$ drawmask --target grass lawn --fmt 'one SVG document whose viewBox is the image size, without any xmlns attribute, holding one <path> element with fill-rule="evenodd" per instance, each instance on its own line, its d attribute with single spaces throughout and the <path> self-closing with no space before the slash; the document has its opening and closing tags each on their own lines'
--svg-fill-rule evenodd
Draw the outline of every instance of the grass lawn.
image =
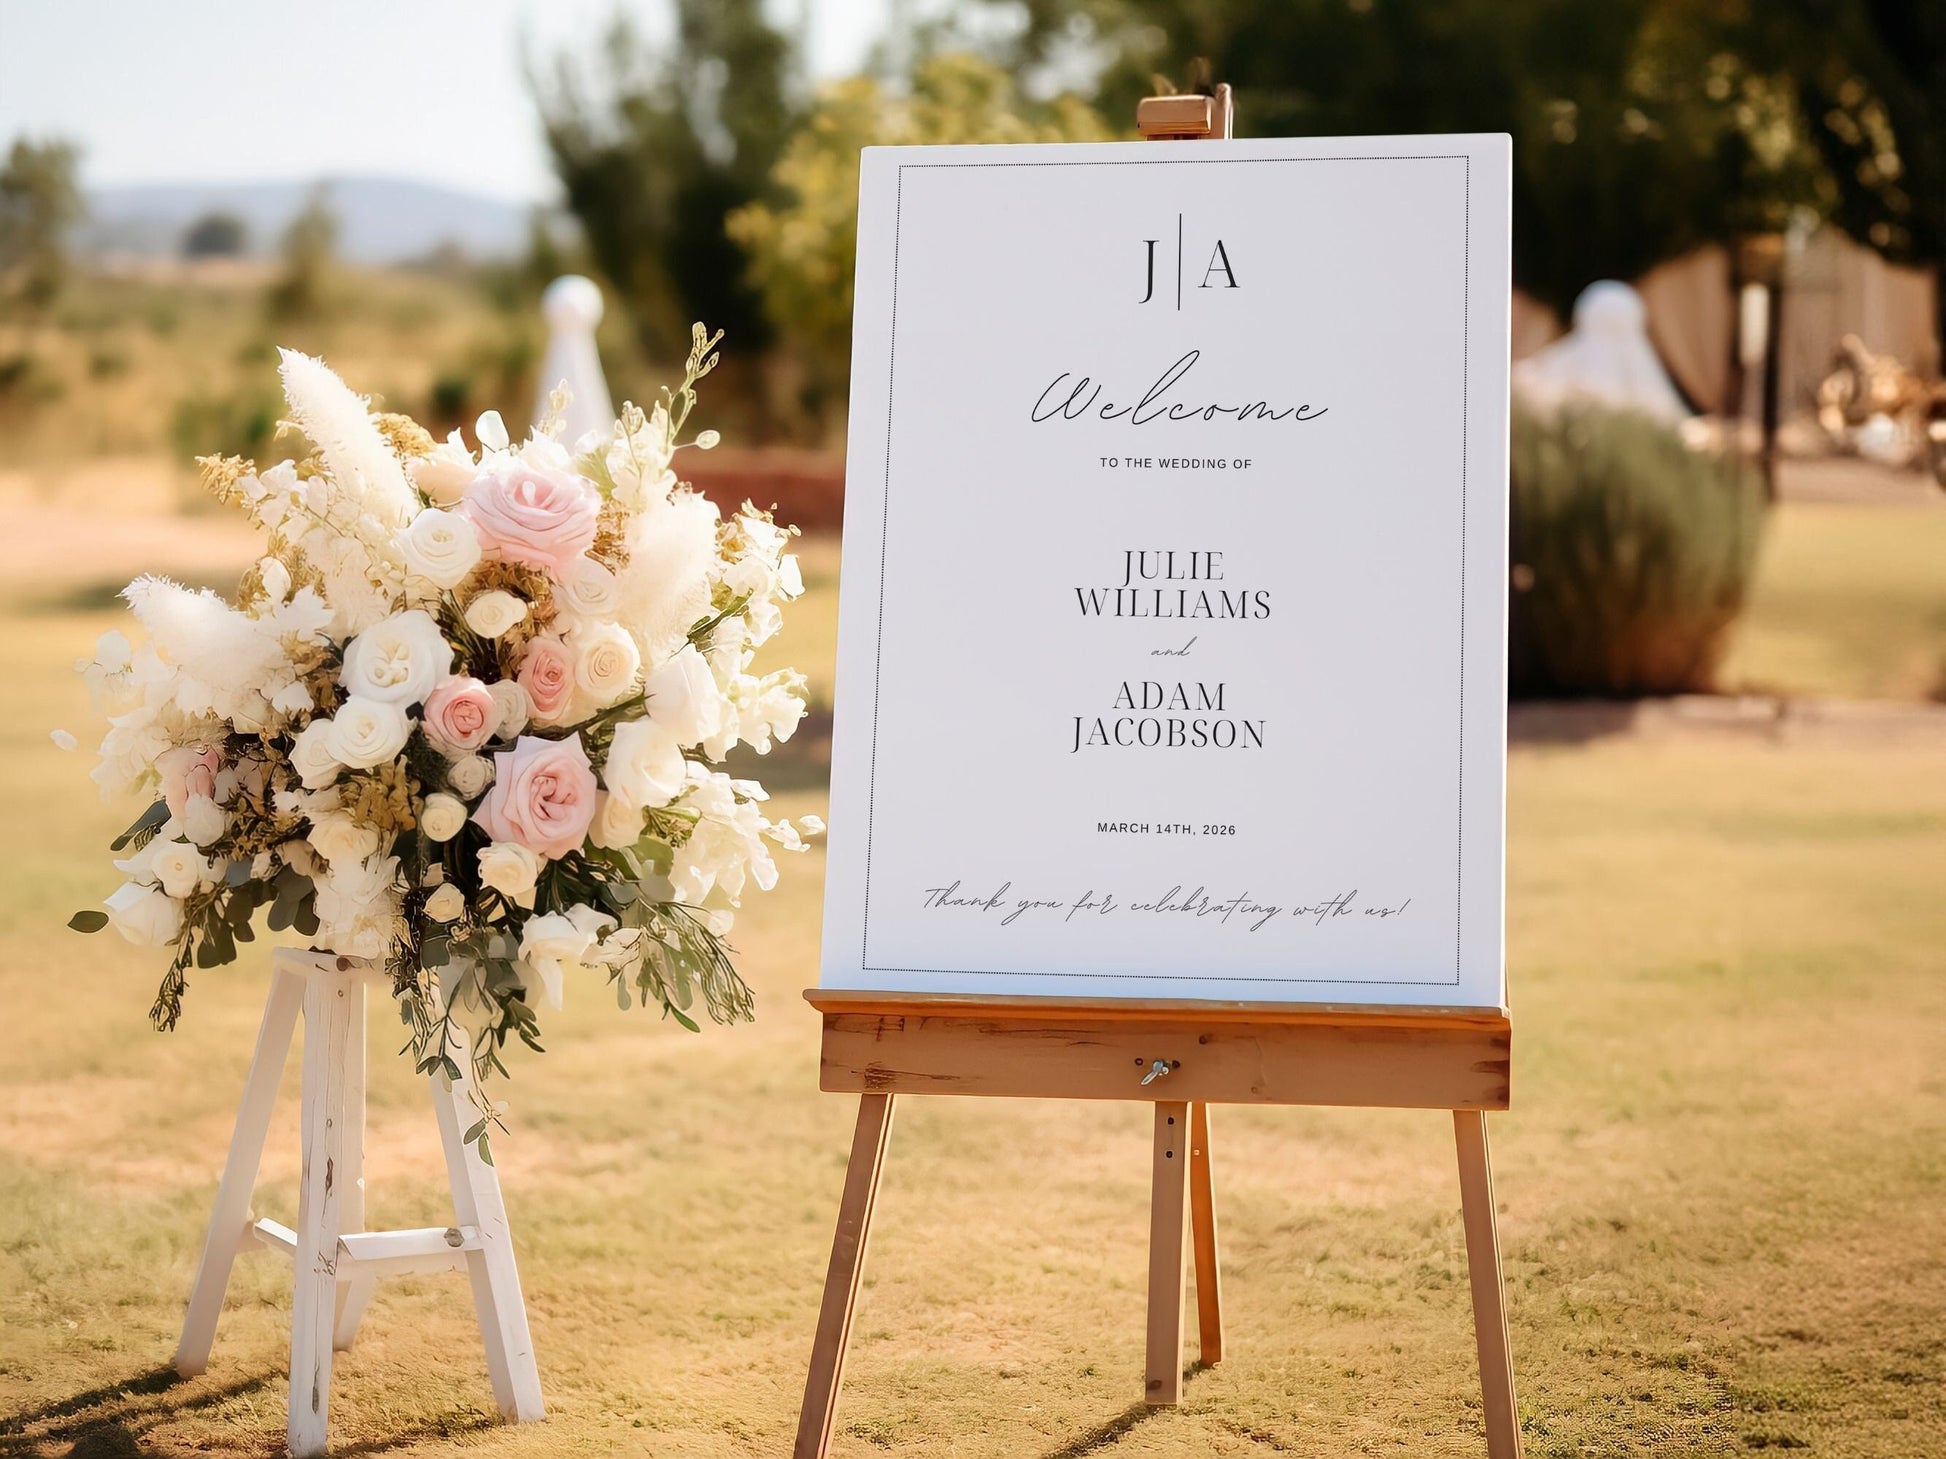
<svg viewBox="0 0 1946 1459">
<path fill-rule="evenodd" d="M 1946 1416 L 1946 752 L 1607 743 L 1513 754 L 1509 901 L 1515 1108 L 1493 1124 L 1509 1300 L 1527 1449 L 1533 1456 L 1726 1454 L 1785 1447 L 1859 1459 L 1937 1458 Z M 1215 1124 L 1232 1356 L 1191 1380 L 1180 1411 L 1140 1409 L 1149 1123 L 1142 1107 L 908 1100 L 895 1130 L 835 1449 L 847 1457 L 1483 1453 L 1449 1121 L 1415 1112 L 1218 1109 Z M 464 1283 L 420 1278 L 382 1288 L 334 1394 L 334 1438 L 349 1453 L 779 1455 L 792 1433 L 854 1106 L 816 1091 L 816 1020 L 796 995 L 813 978 L 821 864 L 814 852 L 741 922 L 738 941 L 762 1007 L 757 1025 L 690 1035 L 579 985 L 547 1027 L 552 1053 L 515 1063 L 512 1135 L 497 1140 L 552 1418 L 542 1427 L 497 1427 Z M 112 614 L 15 610 L 0 619 L 0 786 L 11 872 L 0 895 L 0 1008 L 0 1455 L 275 1454 L 282 1444 L 289 1276 L 268 1253 L 241 1260 L 209 1374 L 184 1383 L 165 1375 L 264 991 L 262 959 L 195 978 L 183 1028 L 164 1038 L 145 1027 L 157 956 L 62 929 L 67 914 L 111 888 L 104 846 L 133 808 L 103 805 L 46 730 L 92 728 L 69 664 Z M 368 1179 L 375 1225 L 443 1223 L 434 1128 L 377 1000 Z M 293 1059 L 257 1209 L 292 1220 L 297 1150 Z M 833 555 L 822 546 L 794 652 L 828 663 Z M 1791 636 L 1779 625 L 1745 644 L 1753 663 L 1784 660 Z M 1773 622 L 1816 607 L 1815 581 L 1774 595 Z M 1787 516 L 1775 559 L 1825 560 Z M 783 798 L 793 813 L 819 805 L 815 787 Z"/>
<path fill-rule="evenodd" d="M 1777 693 L 1901 699 L 1946 698 L 1946 509 L 1930 499 L 1922 506 L 1871 506 L 1789 502 L 1772 513 L 1748 610 L 1736 630 L 1721 677 L 1724 687 Z"/>
</svg>

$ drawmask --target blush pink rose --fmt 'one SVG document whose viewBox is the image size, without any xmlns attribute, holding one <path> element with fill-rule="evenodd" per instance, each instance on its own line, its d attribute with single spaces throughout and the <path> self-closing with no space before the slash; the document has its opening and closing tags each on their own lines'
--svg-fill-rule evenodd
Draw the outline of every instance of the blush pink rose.
<svg viewBox="0 0 1946 1459">
<path fill-rule="evenodd" d="M 447 676 L 438 683 L 428 696 L 423 707 L 423 724 L 428 737 L 443 750 L 453 753 L 469 753 L 479 748 L 490 738 L 499 718 L 498 706 L 486 685 L 476 678 L 465 676 Z"/>
<path fill-rule="evenodd" d="M 533 722 L 544 725 L 558 724 L 566 721 L 575 686 L 575 656 L 561 638 L 551 634 L 542 634 L 529 642 L 516 675 L 517 681 L 528 695 Z"/>
<path fill-rule="evenodd" d="M 573 473 L 550 471 L 516 461 L 512 466 L 479 476 L 457 509 L 470 519 L 486 553 L 546 571 L 559 581 L 595 540 L 602 499 L 592 483 Z"/>
<path fill-rule="evenodd" d="M 163 792 L 170 814 L 178 819 L 182 816 L 191 798 L 198 796 L 214 799 L 215 775 L 221 764 L 219 752 L 214 748 L 197 749 L 179 746 L 158 756 L 156 763 L 161 775 Z"/>
<path fill-rule="evenodd" d="M 560 741 L 521 735 L 513 749 L 495 754 L 495 784 L 471 818 L 496 842 L 514 842 L 547 859 L 559 859 L 582 845 L 596 810 L 598 786 L 588 757 L 578 734 Z"/>
</svg>

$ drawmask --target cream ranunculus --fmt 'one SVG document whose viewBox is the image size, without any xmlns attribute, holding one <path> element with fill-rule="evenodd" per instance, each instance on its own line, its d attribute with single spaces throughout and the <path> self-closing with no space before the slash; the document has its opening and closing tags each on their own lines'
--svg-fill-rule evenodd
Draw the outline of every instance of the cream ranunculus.
<svg viewBox="0 0 1946 1459">
<path fill-rule="evenodd" d="M 460 432 L 456 429 L 446 441 L 435 447 L 432 452 L 409 463 L 407 469 L 409 477 L 427 500 L 440 507 L 452 506 L 461 499 L 477 474 L 477 466 L 472 455 L 465 447 Z"/>
<path fill-rule="evenodd" d="M 631 635 L 617 623 L 588 623 L 574 629 L 566 640 L 574 655 L 575 687 L 594 709 L 604 709 L 627 697 L 634 688 L 640 664 L 639 651 Z"/>
<path fill-rule="evenodd" d="M 541 863 L 539 857 L 526 847 L 514 842 L 497 842 L 482 849 L 477 857 L 482 885 L 499 892 L 518 906 L 531 907 Z"/>
<path fill-rule="evenodd" d="M 415 609 L 392 615 L 358 634 L 347 646 L 339 681 L 350 695 L 403 706 L 424 701 L 437 683 L 450 672 L 454 651 L 429 613 Z"/>
<path fill-rule="evenodd" d="M 353 694 L 346 700 L 331 721 L 328 745 L 331 753 L 342 764 L 354 769 L 368 769 L 394 759 L 404 747 L 411 732 L 410 722 L 399 704 Z"/>
<path fill-rule="evenodd" d="M 703 656 L 691 645 L 686 644 L 652 672 L 643 685 L 648 715 L 669 730 L 682 746 L 698 745 L 719 731 L 723 712 L 723 697 Z"/>
<path fill-rule="evenodd" d="M 466 906 L 464 894 L 456 884 L 448 882 L 440 885 L 429 895 L 424 905 L 425 915 L 432 920 L 442 923 L 451 923 L 463 914 Z"/>
<path fill-rule="evenodd" d="M 181 910 L 178 904 L 159 888 L 129 881 L 105 900 L 111 924 L 131 943 L 148 946 L 160 946 L 175 942 L 181 928 Z"/>
<path fill-rule="evenodd" d="M 525 689 L 517 680 L 507 679 L 490 683 L 487 687 L 499 710 L 493 735 L 504 741 L 511 741 L 527 728 L 532 715 L 532 705 Z"/>
<path fill-rule="evenodd" d="M 644 719 L 623 722 L 616 727 L 602 775 L 609 794 L 638 812 L 667 805 L 685 786 L 687 770 L 681 747 L 673 732 L 656 720 Z"/>
<path fill-rule="evenodd" d="M 431 841 L 442 843 L 451 839 L 463 829 L 469 812 L 465 803 L 453 796 L 442 793 L 435 793 L 426 797 L 419 820 L 421 827 Z"/>
<path fill-rule="evenodd" d="M 610 849 L 624 849 L 632 847 L 642 838 L 645 812 L 614 793 L 604 792 L 598 796 L 596 813 L 587 835 L 595 846 Z"/>
<path fill-rule="evenodd" d="M 214 873 L 210 862 L 196 847 L 185 841 L 174 840 L 160 844 L 149 861 L 150 868 L 166 894 L 173 899 L 183 899 L 214 880 Z"/>
<path fill-rule="evenodd" d="M 313 814 L 307 839 L 312 848 L 328 862 L 334 870 L 361 863 L 378 852 L 381 838 L 376 830 L 360 823 L 343 811 L 326 811 Z"/>
<path fill-rule="evenodd" d="M 409 571 L 443 590 L 449 590 L 461 583 L 478 563 L 482 555 L 479 540 L 469 521 L 462 515 L 433 507 L 422 510 L 401 535 L 399 545 Z"/>
<path fill-rule="evenodd" d="M 606 621 L 614 620 L 618 611 L 620 596 L 618 579 L 610 569 L 601 563 L 584 556 L 573 563 L 559 583 L 558 598 L 573 612 L 585 618 Z"/>
<path fill-rule="evenodd" d="M 198 846 L 207 847 L 219 840 L 228 828 L 229 816 L 215 800 L 206 795 L 192 795 L 185 806 L 182 818 L 185 836 Z"/>
<path fill-rule="evenodd" d="M 470 801 L 481 795 L 492 782 L 494 774 L 491 762 L 485 756 L 469 755 L 450 763 L 447 773 L 448 783 L 461 798 Z"/>
<path fill-rule="evenodd" d="M 472 631 L 487 639 L 497 639 L 528 617 L 529 605 L 516 595 L 501 589 L 492 589 L 474 597 L 464 609 L 464 621 Z"/>
<path fill-rule="evenodd" d="M 344 767 L 337 757 L 331 743 L 333 728 L 330 720 L 321 718 L 314 720 L 294 737 L 290 758 L 291 765 L 306 789 L 320 789 L 330 784 Z"/>
</svg>

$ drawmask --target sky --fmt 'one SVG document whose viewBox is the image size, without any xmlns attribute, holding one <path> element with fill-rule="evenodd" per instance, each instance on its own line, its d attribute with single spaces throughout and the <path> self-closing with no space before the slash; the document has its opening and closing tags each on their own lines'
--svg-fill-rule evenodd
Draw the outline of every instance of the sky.
<svg viewBox="0 0 1946 1459">
<path fill-rule="evenodd" d="M 357 173 L 412 177 L 520 203 L 550 201 L 556 193 L 523 69 L 524 58 L 589 51 L 618 9 L 654 33 L 666 8 L 654 0 L 259 0 L 0 0 L 0 147 L 19 134 L 66 137 L 81 144 L 83 184 L 247 182 Z M 821 78 L 855 72 L 884 25 L 887 0 L 774 0 L 777 18 L 796 25 L 808 15 L 812 71 Z"/>
</svg>

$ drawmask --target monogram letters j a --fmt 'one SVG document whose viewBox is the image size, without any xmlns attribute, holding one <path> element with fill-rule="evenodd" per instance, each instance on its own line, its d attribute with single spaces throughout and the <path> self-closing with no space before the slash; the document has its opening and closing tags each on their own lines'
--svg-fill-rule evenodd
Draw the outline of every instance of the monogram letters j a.
<svg viewBox="0 0 1946 1459">
<path fill-rule="evenodd" d="M 1240 287 L 1225 241 L 1218 237 L 1213 240 L 1208 258 L 1195 289 L 1236 289 Z M 1161 238 L 1142 239 L 1145 252 L 1145 286 L 1139 304 L 1152 303 L 1156 297 L 1157 253 Z M 1184 270 L 1184 246 L 1183 217 L 1179 213 L 1175 257 L 1175 301 L 1177 310 L 1181 308 Z"/>
</svg>

